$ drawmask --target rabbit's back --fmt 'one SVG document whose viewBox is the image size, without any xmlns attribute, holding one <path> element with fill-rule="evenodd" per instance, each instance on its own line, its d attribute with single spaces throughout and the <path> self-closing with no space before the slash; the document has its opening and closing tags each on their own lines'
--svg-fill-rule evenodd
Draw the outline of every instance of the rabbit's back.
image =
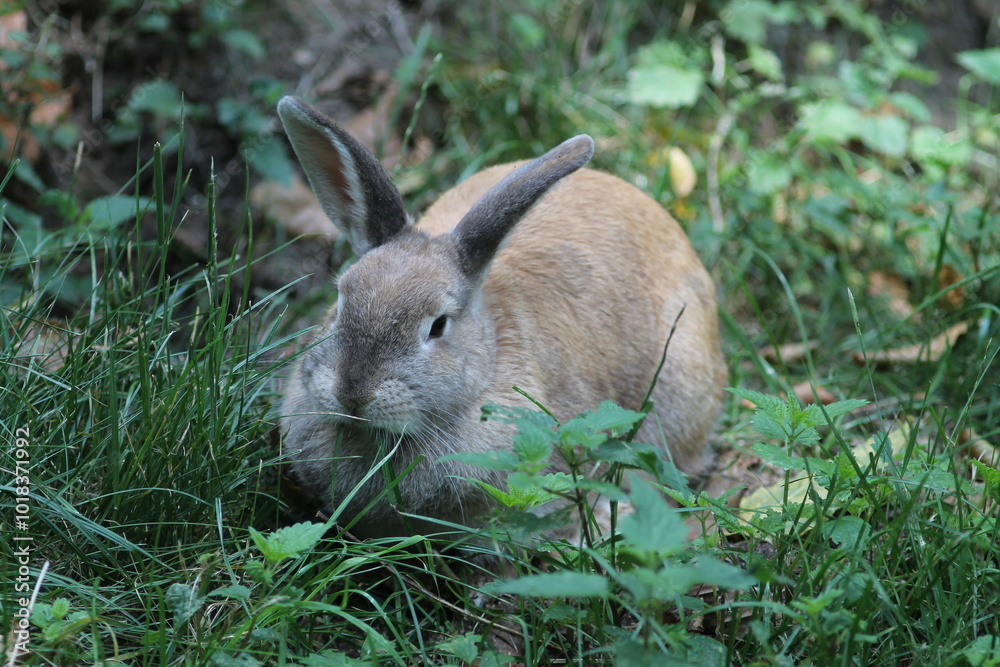
<svg viewBox="0 0 1000 667">
<path fill-rule="evenodd" d="M 524 403 L 510 388 L 519 385 L 563 421 L 608 399 L 630 409 L 638 409 L 654 375 L 672 325 L 678 322 L 654 397 L 656 408 L 639 437 L 647 442 L 666 444 L 680 467 L 692 472 L 700 469 L 708 435 L 718 411 L 725 374 L 720 348 L 714 284 L 679 225 L 658 203 L 620 178 L 583 168 L 563 179 L 526 214 L 495 258 L 483 290 L 497 330 L 496 368 L 489 399 L 500 404 Z M 521 162 L 485 169 L 444 194 L 424 215 L 417 227 L 435 235 L 451 230 L 474 203 Z"/>
</svg>

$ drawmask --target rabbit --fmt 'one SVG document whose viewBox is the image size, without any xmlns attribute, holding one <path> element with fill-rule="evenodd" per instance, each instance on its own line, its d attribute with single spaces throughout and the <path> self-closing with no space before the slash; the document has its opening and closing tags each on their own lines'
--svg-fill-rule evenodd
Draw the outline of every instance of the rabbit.
<svg viewBox="0 0 1000 667">
<path fill-rule="evenodd" d="M 277 109 L 292 146 L 326 214 L 350 242 L 357 259 L 337 280 L 337 301 L 312 335 L 289 379 L 281 408 L 280 430 L 297 480 L 330 512 L 339 507 L 342 526 L 361 516 L 350 531 L 360 539 L 442 531 L 442 523 L 479 527 L 494 505 L 473 479 L 504 489 L 505 473 L 440 458 L 456 452 L 486 452 L 510 449 L 515 434 L 511 423 L 480 419 L 483 404 L 532 407 L 514 387 L 519 387 L 563 422 L 608 400 L 637 411 L 652 382 L 672 326 L 677 325 L 653 395 L 654 408 L 637 436 L 641 442 L 664 443 L 678 468 L 696 474 L 706 465 L 707 442 L 721 406 L 724 375 L 714 283 L 678 224 L 649 196 L 615 176 L 583 168 L 594 152 L 594 142 L 587 134 L 571 138 L 534 161 L 488 167 L 442 195 L 416 224 L 407 216 L 400 194 L 377 159 L 347 133 L 298 98 L 286 96 Z M 371 472 L 387 456 L 387 470 Z"/>
</svg>

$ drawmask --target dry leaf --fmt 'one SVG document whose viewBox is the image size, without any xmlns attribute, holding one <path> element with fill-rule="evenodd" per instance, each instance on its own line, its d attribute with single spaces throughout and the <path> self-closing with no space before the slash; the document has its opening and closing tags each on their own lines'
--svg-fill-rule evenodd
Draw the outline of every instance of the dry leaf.
<svg viewBox="0 0 1000 667">
<path fill-rule="evenodd" d="M 940 302 L 942 306 L 950 310 L 958 310 L 964 305 L 965 301 L 965 285 L 954 288 L 942 295 Z M 962 281 L 964 278 L 952 265 L 946 264 L 941 267 L 938 276 L 938 284 L 941 289 L 946 289 Z"/>
<path fill-rule="evenodd" d="M 867 291 L 870 297 L 885 299 L 889 310 L 901 318 L 907 318 L 913 314 L 913 309 L 909 300 L 909 290 L 901 279 L 897 276 L 878 271 L 874 271 L 869 275 Z"/>
<path fill-rule="evenodd" d="M 833 394 L 820 385 L 815 385 L 815 393 L 813 389 L 814 385 L 810 384 L 807 380 L 796 385 L 792 388 L 796 397 L 802 405 L 807 405 L 817 403 L 824 405 L 828 405 L 832 403 L 836 400 Z"/>
<path fill-rule="evenodd" d="M 762 509 L 780 507 L 784 501 L 786 486 L 783 479 L 779 479 L 776 483 L 760 487 L 743 496 L 739 504 L 740 509 L 755 512 Z M 812 483 L 811 476 L 803 472 L 793 471 L 787 487 L 788 502 L 808 504 L 812 502 L 809 492 L 810 484 L 820 500 L 826 497 L 826 488 Z M 878 453 L 879 441 L 874 437 L 865 442 L 851 447 L 852 455 L 862 467 L 867 466 L 872 457 L 877 457 L 874 468 L 879 471 L 885 470 L 889 464 L 886 456 L 887 452 Z M 905 453 L 912 427 L 908 419 L 904 419 L 896 423 L 889 433 L 887 443 L 893 460 L 899 458 Z"/>
<path fill-rule="evenodd" d="M 332 241 L 339 237 L 340 233 L 324 212 L 315 195 L 302 178 L 295 174 L 289 187 L 279 183 L 267 181 L 260 183 L 252 189 L 250 196 L 251 203 L 260 210 L 265 217 L 284 227 L 291 236 L 316 235 Z"/>
<path fill-rule="evenodd" d="M 893 349 L 878 351 L 868 356 L 867 361 L 876 364 L 929 362 L 937 361 L 946 351 L 952 348 L 960 336 L 968 331 L 970 324 L 966 322 L 960 322 L 941 333 L 926 343 L 921 343 Z M 866 358 L 859 352 L 854 355 L 855 362 L 862 366 L 865 362 Z"/>
<path fill-rule="evenodd" d="M 786 363 L 798 362 L 806 359 L 808 353 L 817 346 L 817 342 L 812 341 L 810 342 L 801 342 L 784 344 L 777 347 L 773 346 L 767 346 L 758 351 L 759 355 L 768 361 L 774 363 L 780 360 Z"/>
<path fill-rule="evenodd" d="M 974 458 L 984 464 L 996 468 L 1000 468 L 1000 448 L 994 446 L 981 436 L 973 429 L 967 428 L 960 433 L 958 440 L 959 444 L 968 448 L 966 450 L 969 457 Z"/>
<path fill-rule="evenodd" d="M 67 329 L 61 323 L 46 321 L 33 321 L 14 325 L 14 337 L 21 342 L 16 347 L 14 357 L 22 369 L 32 365 L 39 365 L 47 371 L 54 372 L 62 368 L 65 364 L 65 358 L 68 351 L 69 337 L 78 333 Z"/>
<path fill-rule="evenodd" d="M 671 146 L 667 151 L 667 161 L 669 165 L 669 174 L 672 188 L 676 196 L 683 198 L 691 194 L 695 187 L 697 180 L 697 176 L 691 160 L 683 150 Z"/>
</svg>

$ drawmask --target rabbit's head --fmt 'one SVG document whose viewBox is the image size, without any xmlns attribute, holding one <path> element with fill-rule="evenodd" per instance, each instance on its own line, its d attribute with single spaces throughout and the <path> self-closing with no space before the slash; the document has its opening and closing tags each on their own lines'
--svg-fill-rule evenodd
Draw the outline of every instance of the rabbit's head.
<svg viewBox="0 0 1000 667">
<path fill-rule="evenodd" d="M 297 98 L 285 97 L 277 108 L 293 147 L 327 215 L 348 238 L 359 260 L 341 275 L 337 284 L 338 300 L 301 361 L 299 378 L 315 409 L 332 420 L 391 433 L 433 438 L 481 407 L 476 401 L 490 382 L 495 349 L 495 332 L 482 287 L 493 259 L 510 231 L 536 201 L 561 179 L 585 164 L 593 153 L 593 141 L 583 134 L 515 170 L 489 191 L 448 234 L 432 237 L 414 228 L 405 213 L 400 195 L 377 160 L 351 137 Z"/>
</svg>

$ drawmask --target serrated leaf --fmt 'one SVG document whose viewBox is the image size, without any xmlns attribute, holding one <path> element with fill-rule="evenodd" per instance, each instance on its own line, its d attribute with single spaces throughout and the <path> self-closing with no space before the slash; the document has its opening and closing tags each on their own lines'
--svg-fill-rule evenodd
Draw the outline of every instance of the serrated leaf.
<svg viewBox="0 0 1000 667">
<path fill-rule="evenodd" d="M 168 589 L 165 595 L 165 600 L 168 608 L 174 615 L 175 623 L 179 625 L 184 623 L 196 614 L 202 608 L 205 598 L 198 595 L 197 590 L 193 585 L 174 583 Z"/>
<path fill-rule="evenodd" d="M 558 436 L 551 429 L 536 421 L 522 419 L 517 421 L 518 431 L 514 439 L 513 450 L 517 457 L 522 463 L 531 464 L 537 464 L 536 469 L 540 469 L 546 466 L 552 453 L 552 447 Z"/>
<path fill-rule="evenodd" d="M 602 576 L 595 574 L 566 571 L 555 572 L 528 576 L 498 584 L 495 588 L 497 592 L 524 596 L 550 598 L 558 598 L 567 597 L 572 598 L 605 597 L 609 591 L 609 581 Z"/>
<path fill-rule="evenodd" d="M 747 44 L 759 44 L 766 41 L 768 24 L 784 24 L 795 19 L 800 13 L 795 7 L 795 3 L 773 3 L 767 0 L 736 0 L 728 4 L 720 14 L 726 32 L 733 37 Z"/>
<path fill-rule="evenodd" d="M 868 405 L 869 401 L 862 399 L 848 399 L 839 401 L 823 406 L 828 417 L 832 419 L 839 416 Z"/>
<path fill-rule="evenodd" d="M 351 657 L 342 652 L 331 650 L 327 650 L 310 655 L 302 659 L 299 663 L 304 667 L 369 667 L 372 665 L 371 661 L 361 660 Z"/>
<path fill-rule="evenodd" d="M 631 490 L 629 495 L 634 511 L 621 520 L 620 529 L 625 541 L 632 549 L 649 554 L 666 555 L 679 552 L 685 547 L 687 539 L 687 529 L 678 512 L 668 506 L 662 495 L 647 482 L 636 475 L 631 475 Z"/>
<path fill-rule="evenodd" d="M 83 218 L 87 223 L 88 229 L 98 232 L 104 232 L 109 231 L 125 221 L 134 219 L 149 209 L 152 200 L 147 197 L 137 197 L 126 195 L 110 195 L 92 200 L 83 211 Z"/>
<path fill-rule="evenodd" d="M 636 68 L 630 71 L 628 76 L 627 93 L 630 103 L 658 108 L 677 108 L 693 106 L 699 98 L 704 84 L 704 75 L 701 71 L 693 69 L 684 69 L 669 65 L 657 65 L 643 68 Z"/>
<path fill-rule="evenodd" d="M 571 484 L 574 487 L 586 491 L 600 494 L 612 501 L 621 502 L 628 502 L 628 495 L 617 485 L 606 481 L 584 478 L 580 478 Z"/>
<path fill-rule="evenodd" d="M 754 405 L 767 411 L 773 413 L 777 411 L 784 412 L 787 408 L 787 402 L 781 398 L 753 390 L 740 387 L 727 387 L 726 390 L 748 401 Z"/>
<path fill-rule="evenodd" d="M 869 148 L 875 151 L 891 157 L 901 157 L 907 153 L 909 126 L 905 120 L 896 116 L 888 115 L 862 117 L 859 127 L 861 140 Z"/>
<path fill-rule="evenodd" d="M 175 84 L 164 79 L 157 78 L 151 80 L 136 88 L 128 100 L 127 107 L 133 111 L 143 111 L 170 118 L 180 118 L 183 111 L 180 90 Z"/>
<path fill-rule="evenodd" d="M 621 407 L 610 401 L 604 401 L 596 410 L 586 413 L 579 418 L 590 429 L 596 432 L 605 431 L 617 436 L 621 436 L 629 431 L 633 425 L 645 416 L 641 413 L 632 411 Z"/>
<path fill-rule="evenodd" d="M 57 598 L 51 605 L 50 609 L 52 616 L 56 619 L 62 619 L 70 612 L 70 603 L 68 599 L 64 598 Z"/>
<path fill-rule="evenodd" d="M 492 470 L 511 471 L 518 470 L 520 462 L 515 454 L 507 450 L 484 452 L 464 452 L 446 455 L 439 458 L 437 462 L 458 461 L 474 466 Z"/>
<path fill-rule="evenodd" d="M 986 81 L 994 85 L 1000 86 L 1000 46 L 988 49 L 964 51 L 957 54 L 956 59 L 961 65 Z"/>
<path fill-rule="evenodd" d="M 822 531 L 824 536 L 840 546 L 852 549 L 865 549 L 872 536 L 871 528 L 864 520 L 858 517 L 849 515 L 843 515 L 822 524 Z"/>
<path fill-rule="evenodd" d="M 742 590 L 750 587 L 758 583 L 756 578 L 744 569 L 707 557 L 700 557 L 692 561 L 696 583 L 709 585 L 730 590 Z"/>
<path fill-rule="evenodd" d="M 251 527 L 250 532 L 255 543 L 267 561 L 273 564 L 288 558 L 292 558 L 312 549 L 324 535 L 327 529 L 327 524 L 304 522 L 278 529 L 265 537 Z"/>
<path fill-rule="evenodd" d="M 987 634 L 979 637 L 972 641 L 962 650 L 961 655 L 966 658 L 972 667 L 993 667 L 1000 663 L 1000 636 Z"/>
<path fill-rule="evenodd" d="M 259 138 L 243 142 L 242 148 L 247 160 L 253 171 L 268 180 L 275 181 L 287 186 L 291 184 L 295 168 L 290 156 L 283 142 L 277 140 L 273 134 L 265 140 Z"/>
<path fill-rule="evenodd" d="M 260 667 L 262 664 L 252 656 L 244 652 L 234 654 L 223 651 L 217 651 L 211 655 L 210 663 L 216 667 Z"/>
<path fill-rule="evenodd" d="M 792 172 L 788 165 L 788 160 L 778 155 L 762 151 L 756 151 L 751 154 L 752 159 L 748 160 L 746 165 L 747 183 L 751 190 L 760 194 L 769 195 L 785 189 L 789 186 L 792 180 Z"/>
<path fill-rule="evenodd" d="M 842 102 L 832 101 L 825 101 L 816 104 L 806 105 L 801 109 L 801 116 L 799 124 L 806 132 L 809 138 L 814 141 L 827 140 L 842 144 L 857 137 L 862 116 L 856 108 Z"/>
<path fill-rule="evenodd" d="M 479 645 L 482 637 L 479 634 L 470 632 L 456 637 L 448 641 L 440 643 L 435 646 L 437 650 L 445 652 L 456 657 L 466 663 L 473 663 L 480 655 Z"/>
<path fill-rule="evenodd" d="M 222 587 L 209 592 L 208 597 L 218 597 L 231 598 L 245 600 L 250 598 L 251 592 L 249 588 L 240 584 L 236 584 L 230 586 Z"/>
<path fill-rule="evenodd" d="M 925 103 L 919 98 L 913 94 L 901 91 L 890 93 L 889 98 L 892 104 L 913 120 L 923 123 L 925 123 L 931 120 L 931 112 Z"/>
<path fill-rule="evenodd" d="M 792 432 L 790 427 L 787 423 L 787 417 L 780 420 L 768 413 L 758 410 L 751 419 L 751 423 L 755 431 L 764 437 L 784 441 L 789 440 Z"/>
<path fill-rule="evenodd" d="M 748 48 L 748 57 L 747 62 L 754 71 L 773 81 L 779 82 L 784 80 L 784 75 L 782 65 L 778 56 L 772 51 L 757 44 L 751 43 Z"/>
<path fill-rule="evenodd" d="M 951 137 L 938 127 L 924 125 L 914 129 L 911 138 L 911 153 L 916 160 L 923 162 L 938 162 L 946 165 L 959 166 L 965 165 L 972 158 L 973 148 L 967 137 L 960 135 L 956 137 Z"/>
<path fill-rule="evenodd" d="M 249 31 L 241 29 L 234 29 L 230 28 L 221 33 L 221 39 L 227 46 L 245 54 L 254 60 L 261 60 L 266 54 L 263 44 L 256 35 Z"/>
<path fill-rule="evenodd" d="M 755 454 L 768 464 L 787 470 L 804 470 L 807 464 L 805 459 L 800 457 L 794 456 L 789 454 L 786 447 L 761 442 L 753 444 L 752 449 Z"/>
</svg>

